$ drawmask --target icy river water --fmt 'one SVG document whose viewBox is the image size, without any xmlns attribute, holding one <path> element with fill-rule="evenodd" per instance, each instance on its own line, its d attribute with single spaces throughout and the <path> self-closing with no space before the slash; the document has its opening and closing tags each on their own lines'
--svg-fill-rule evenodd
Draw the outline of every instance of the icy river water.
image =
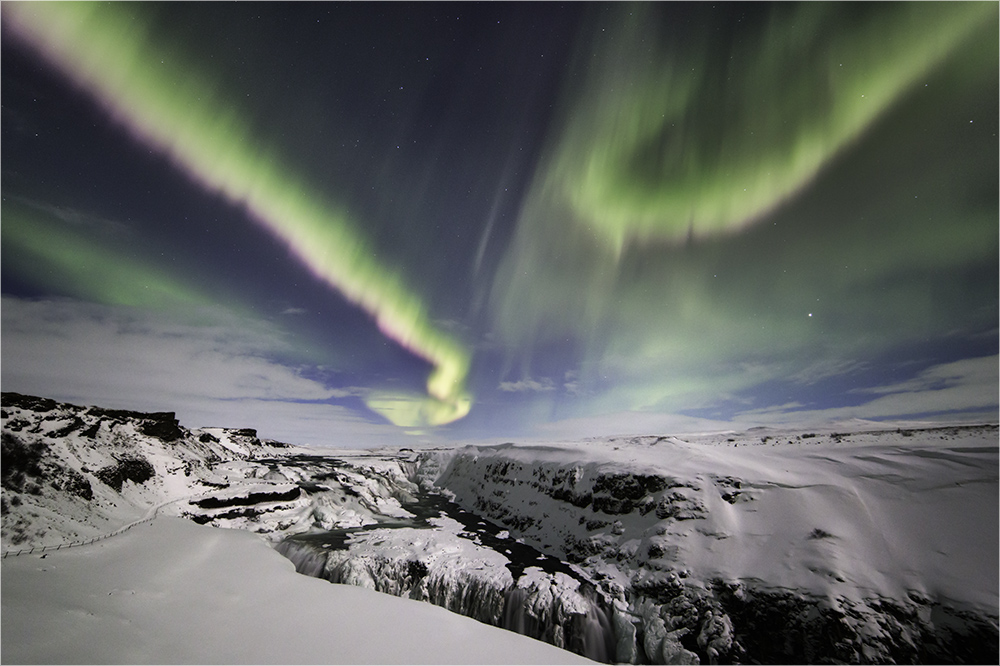
<svg viewBox="0 0 1000 666">
<path fill-rule="evenodd" d="M 351 537 L 357 534 L 378 529 L 397 528 L 439 529 L 428 520 L 443 516 L 459 521 L 464 529 L 457 535 L 504 555 L 509 561 L 507 566 L 514 580 L 519 580 L 527 567 L 537 567 L 550 574 L 562 573 L 584 582 L 578 573 L 566 563 L 509 536 L 507 529 L 466 510 L 440 494 L 423 492 L 418 496 L 417 501 L 403 506 L 415 517 L 361 526 L 300 534 L 288 537 L 287 541 L 307 543 L 323 549 L 348 549 Z"/>
</svg>

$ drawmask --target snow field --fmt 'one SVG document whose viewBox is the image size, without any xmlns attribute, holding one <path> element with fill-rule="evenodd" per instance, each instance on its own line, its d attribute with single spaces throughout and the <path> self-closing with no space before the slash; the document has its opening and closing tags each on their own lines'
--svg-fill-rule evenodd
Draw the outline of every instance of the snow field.
<svg viewBox="0 0 1000 666">
<path fill-rule="evenodd" d="M 181 519 L 161 517 L 113 539 L 75 549 L 9 559 L 2 562 L 3 662 L 13 663 L 588 663 L 585 659 L 564 650 L 451 613 L 433 605 L 389 596 L 358 587 L 334 585 L 294 573 L 294 565 L 257 537 L 247 532 L 201 527 Z"/>
</svg>

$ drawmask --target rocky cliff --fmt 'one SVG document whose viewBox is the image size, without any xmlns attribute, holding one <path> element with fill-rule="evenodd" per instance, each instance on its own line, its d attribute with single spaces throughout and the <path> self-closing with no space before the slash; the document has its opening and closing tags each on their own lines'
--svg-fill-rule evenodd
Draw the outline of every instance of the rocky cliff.
<svg viewBox="0 0 1000 666">
<path fill-rule="evenodd" d="M 967 506 L 994 507 L 997 489 L 997 432 L 995 426 L 844 433 L 808 433 L 717 438 L 696 444 L 664 437 L 637 438 L 580 446 L 526 447 L 474 447 L 430 455 L 417 480 L 440 487 L 464 508 L 501 524 L 528 543 L 576 565 L 612 606 L 617 661 L 639 663 L 836 661 L 859 662 L 970 661 L 993 660 L 997 650 L 995 546 L 976 535 L 984 529 L 996 537 L 996 513 L 977 517 Z M 989 559 L 977 566 L 977 553 Z"/>
</svg>

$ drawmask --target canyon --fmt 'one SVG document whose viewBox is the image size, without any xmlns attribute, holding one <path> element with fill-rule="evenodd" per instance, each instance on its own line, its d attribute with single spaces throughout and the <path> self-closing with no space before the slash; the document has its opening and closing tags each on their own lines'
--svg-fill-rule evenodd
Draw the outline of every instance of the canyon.
<svg viewBox="0 0 1000 666">
<path fill-rule="evenodd" d="M 183 428 L 170 413 L 148 414 L 69 405 L 6 392 L 3 396 L 3 544 L 5 560 L 31 549 L 57 548 L 100 538 L 125 524 L 155 515 L 181 517 L 200 525 L 254 533 L 295 564 L 298 573 L 436 605 L 604 663 L 991 662 L 997 654 L 997 551 L 998 433 L 995 425 L 893 427 L 869 422 L 838 423 L 825 428 L 603 438 L 572 442 L 510 443 L 427 449 L 329 450 L 299 447 L 263 439 L 249 429 Z"/>
</svg>

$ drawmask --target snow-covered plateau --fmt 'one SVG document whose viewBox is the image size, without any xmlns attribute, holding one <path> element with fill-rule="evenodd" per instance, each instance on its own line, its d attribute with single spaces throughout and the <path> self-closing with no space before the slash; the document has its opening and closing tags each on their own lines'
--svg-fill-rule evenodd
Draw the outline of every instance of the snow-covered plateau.
<svg viewBox="0 0 1000 666">
<path fill-rule="evenodd" d="M 699 435 L 634 437 L 438 449 L 319 450 L 260 440 L 252 429 L 184 429 L 170 413 L 148 414 L 62 404 L 42 398 L 3 393 L 2 651 L 5 662 L 172 661 L 424 662 L 553 662 L 584 658 L 617 663 L 996 663 L 998 648 L 998 427 L 852 422 L 807 431 L 765 429 Z M 134 529 L 104 538 L 134 522 Z"/>
</svg>

